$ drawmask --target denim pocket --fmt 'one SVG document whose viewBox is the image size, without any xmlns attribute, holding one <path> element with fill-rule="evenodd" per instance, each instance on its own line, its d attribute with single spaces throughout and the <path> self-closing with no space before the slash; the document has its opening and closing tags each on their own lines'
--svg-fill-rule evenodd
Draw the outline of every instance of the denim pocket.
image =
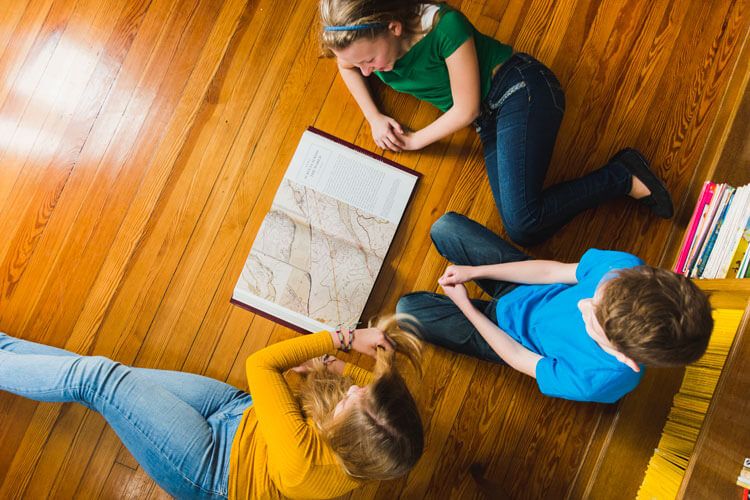
<svg viewBox="0 0 750 500">
<path fill-rule="evenodd" d="M 221 420 L 228 420 L 235 419 L 242 416 L 246 409 L 253 404 L 252 399 L 249 395 L 246 396 L 234 401 L 221 410 L 216 416 Z"/>
<path fill-rule="evenodd" d="M 545 67 L 540 68 L 540 74 L 546 83 L 551 95 L 551 97 L 555 106 L 559 111 L 564 112 L 565 108 L 565 99 L 564 92 L 559 81 L 552 71 Z"/>
</svg>

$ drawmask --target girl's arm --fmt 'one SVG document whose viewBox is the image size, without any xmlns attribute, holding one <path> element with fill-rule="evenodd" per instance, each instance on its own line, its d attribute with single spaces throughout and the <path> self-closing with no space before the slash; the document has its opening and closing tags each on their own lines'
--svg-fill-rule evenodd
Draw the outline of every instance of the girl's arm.
<svg viewBox="0 0 750 500">
<path fill-rule="evenodd" d="M 400 124 L 392 118 L 380 112 L 372 96 L 368 83 L 359 69 L 338 63 L 338 68 L 344 82 L 360 108 L 371 127 L 373 138 L 378 147 L 395 151 L 400 151 L 404 145 L 401 138 L 404 132 Z"/>
<path fill-rule="evenodd" d="M 403 149 L 412 150 L 420 149 L 441 139 L 469 125 L 478 116 L 480 108 L 481 90 L 478 58 L 473 37 L 469 37 L 464 43 L 449 56 L 446 60 L 453 100 L 453 106 L 445 113 L 429 125 L 418 131 L 402 135 Z"/>
<path fill-rule="evenodd" d="M 273 457 L 277 463 L 286 463 L 289 471 L 302 471 L 311 460 L 311 450 L 316 438 L 316 432 L 308 425 L 300 408 L 299 402 L 284 378 L 283 373 L 286 369 L 298 365 L 303 361 L 334 350 L 340 345 L 337 339 L 327 331 L 314 334 L 301 336 L 265 347 L 251 355 L 246 362 L 246 370 L 249 388 L 258 422 L 258 426 L 267 441 L 269 457 Z M 290 476 L 289 481 L 297 478 Z"/>
<path fill-rule="evenodd" d="M 442 286 L 445 292 L 455 303 L 499 357 L 511 367 L 536 379 L 536 366 L 542 356 L 529 350 L 514 339 L 496 325 L 486 316 L 475 308 L 469 299 L 465 287 L 461 284 L 456 285 L 448 285 Z"/>
<path fill-rule="evenodd" d="M 437 280 L 441 286 L 454 285 L 482 278 L 515 283 L 530 284 L 551 284 L 555 283 L 570 284 L 577 284 L 576 271 L 579 263 L 563 263 L 555 261 L 541 260 L 524 261 L 478 266 L 460 266 L 452 265 L 447 267 L 444 275 Z"/>
</svg>

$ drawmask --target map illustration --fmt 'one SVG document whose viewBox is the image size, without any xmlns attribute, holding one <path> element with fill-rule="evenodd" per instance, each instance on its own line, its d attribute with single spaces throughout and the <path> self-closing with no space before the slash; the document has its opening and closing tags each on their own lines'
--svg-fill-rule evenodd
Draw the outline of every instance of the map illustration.
<svg viewBox="0 0 750 500">
<path fill-rule="evenodd" d="M 272 207 L 263 222 L 242 272 L 237 286 L 260 298 L 333 327 L 338 324 L 351 325 L 356 323 L 360 318 L 397 227 L 394 223 L 366 212 L 285 177 L 276 195 Z"/>
</svg>

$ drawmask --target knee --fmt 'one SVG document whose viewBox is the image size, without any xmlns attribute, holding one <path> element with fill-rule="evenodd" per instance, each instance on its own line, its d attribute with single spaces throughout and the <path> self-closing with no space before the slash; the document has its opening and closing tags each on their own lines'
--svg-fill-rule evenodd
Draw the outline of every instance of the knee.
<svg viewBox="0 0 750 500">
<path fill-rule="evenodd" d="M 460 226 L 466 219 L 464 216 L 455 212 L 447 212 L 433 223 L 430 230 L 430 237 L 436 244 L 449 238 L 455 237 L 459 231 Z"/>
<path fill-rule="evenodd" d="M 120 363 L 103 356 L 82 356 L 77 358 L 75 362 L 79 371 L 78 376 L 85 382 L 82 385 L 97 393 L 104 391 L 106 387 L 112 384 L 116 385 L 121 382 L 123 377 L 127 374 L 128 368 Z"/>
<path fill-rule="evenodd" d="M 420 296 L 423 292 L 414 292 L 402 296 L 398 301 L 396 307 L 396 315 L 402 315 L 414 316 L 419 313 L 420 305 Z"/>
<path fill-rule="evenodd" d="M 515 244 L 526 247 L 535 245 L 546 239 L 542 233 L 536 220 L 530 217 L 513 219 L 503 217 L 503 222 L 506 234 Z"/>
</svg>

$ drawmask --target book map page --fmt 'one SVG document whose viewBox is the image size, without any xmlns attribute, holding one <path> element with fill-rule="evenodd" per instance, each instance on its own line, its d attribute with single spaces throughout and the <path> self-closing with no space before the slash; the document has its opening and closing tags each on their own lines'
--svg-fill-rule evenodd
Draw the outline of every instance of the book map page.
<svg viewBox="0 0 750 500">
<path fill-rule="evenodd" d="M 338 324 L 354 324 L 359 320 L 397 227 L 393 223 L 284 178 L 271 208 L 263 222 L 243 270 L 239 285 L 255 295 L 334 327 Z"/>
</svg>

